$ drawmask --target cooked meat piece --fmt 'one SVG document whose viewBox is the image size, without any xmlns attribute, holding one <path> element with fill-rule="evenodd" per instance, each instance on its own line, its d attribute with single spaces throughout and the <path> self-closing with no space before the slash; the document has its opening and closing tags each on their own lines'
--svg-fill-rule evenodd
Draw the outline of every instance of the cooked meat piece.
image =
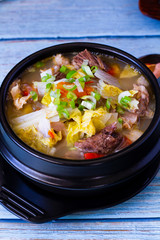
<svg viewBox="0 0 160 240">
<path fill-rule="evenodd" d="M 53 61 L 55 65 L 60 65 L 58 66 L 66 65 L 70 64 L 69 60 L 70 59 L 66 58 L 60 54 L 58 54 L 54 57 Z"/>
<path fill-rule="evenodd" d="M 113 124 L 106 127 L 98 133 L 91 137 L 85 139 L 79 140 L 79 141 L 75 143 L 75 147 L 76 147 L 80 149 L 84 152 L 94 152 L 104 154 L 108 154 L 112 152 L 121 142 L 123 138 L 119 133 L 115 131 L 116 129 L 116 123 Z"/>
<path fill-rule="evenodd" d="M 123 123 L 123 127 L 129 129 L 131 129 L 132 125 L 133 125 L 137 122 L 138 114 L 129 112 L 125 112 L 122 116 L 121 119 L 122 117 Z"/>
<path fill-rule="evenodd" d="M 51 122 L 51 128 L 54 128 L 52 129 L 58 132 L 66 129 L 66 128 L 64 123 L 59 121 L 60 122 Z"/>
<path fill-rule="evenodd" d="M 21 93 L 20 84 L 20 80 L 15 81 L 12 85 L 11 84 L 10 91 L 11 95 L 15 106 L 18 110 L 22 108 L 24 104 L 26 104 L 28 99 L 30 98 L 30 95 L 26 96 L 23 96 L 22 98 Z"/>
<path fill-rule="evenodd" d="M 14 104 L 18 110 L 24 107 L 22 106 L 28 102 L 26 101 L 30 99 L 30 95 L 27 96 L 24 96 L 20 98 L 16 98 L 18 99 L 14 100 Z"/>
<path fill-rule="evenodd" d="M 56 76 L 56 80 L 59 80 L 66 77 L 66 75 L 64 73 L 58 72 Z"/>
<path fill-rule="evenodd" d="M 160 63 L 157 63 L 155 66 L 155 68 L 153 72 L 153 73 L 157 79 L 158 78 L 160 77 Z"/>
<path fill-rule="evenodd" d="M 75 56 L 73 58 L 72 63 L 75 67 L 76 69 L 80 68 L 84 60 L 88 60 L 89 62 L 88 61 L 89 66 L 97 66 L 106 71 L 108 70 L 108 68 L 106 64 L 97 56 L 94 55 L 86 49 L 85 50 L 81 52 Z"/>
<path fill-rule="evenodd" d="M 21 93 L 20 86 L 20 80 L 16 80 L 18 81 L 14 81 L 11 85 L 10 88 L 10 92 L 13 99 L 14 100 L 19 97 Z"/>
<path fill-rule="evenodd" d="M 138 91 L 137 96 L 137 98 L 139 102 L 138 107 L 140 109 L 136 110 L 136 114 L 137 112 L 138 116 L 142 117 L 145 116 L 148 109 L 149 99 L 149 94 L 145 86 L 141 85 L 139 85 L 133 84 L 133 86 L 134 88 L 132 89 Z"/>
<path fill-rule="evenodd" d="M 142 76 L 140 76 L 137 81 L 138 85 L 142 85 L 146 87 L 150 86 L 149 85 L 148 81 Z"/>
</svg>

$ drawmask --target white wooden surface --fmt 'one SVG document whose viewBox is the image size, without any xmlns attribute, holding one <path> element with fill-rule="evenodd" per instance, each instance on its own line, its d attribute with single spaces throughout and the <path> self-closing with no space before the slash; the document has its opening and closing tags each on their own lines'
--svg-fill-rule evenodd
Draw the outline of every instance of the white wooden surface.
<svg viewBox="0 0 160 240">
<path fill-rule="evenodd" d="M 138 9 L 138 0 L 80 0 L 47 0 L 3 0 L 0 4 L 0 84 L 5 76 L 12 67 L 26 56 L 36 51 L 46 47 L 60 43 L 76 41 L 84 41 L 102 43 L 120 48 L 132 54 L 137 57 L 147 54 L 154 53 L 160 53 L 160 21 L 152 19 L 142 15 Z M 124 203 L 108 209 L 94 211 L 75 213 L 52 222 L 39 225 L 31 224 L 19 219 L 0 206 L 0 239 L 4 240 L 13 239 L 98 239 L 112 239 L 121 240 L 140 239 L 147 240 L 160 240 L 160 171 L 156 177 L 148 187 L 136 196 Z"/>
</svg>

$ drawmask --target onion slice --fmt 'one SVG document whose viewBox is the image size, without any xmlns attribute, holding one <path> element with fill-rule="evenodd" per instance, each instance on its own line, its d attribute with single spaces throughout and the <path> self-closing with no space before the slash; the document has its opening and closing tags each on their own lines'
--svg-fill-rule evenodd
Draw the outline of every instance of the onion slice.
<svg viewBox="0 0 160 240">
<path fill-rule="evenodd" d="M 98 68 L 95 73 L 94 75 L 99 79 L 102 80 L 107 83 L 111 85 L 113 85 L 119 88 L 120 88 L 120 85 L 117 78 L 116 78 L 102 70 Z"/>
</svg>

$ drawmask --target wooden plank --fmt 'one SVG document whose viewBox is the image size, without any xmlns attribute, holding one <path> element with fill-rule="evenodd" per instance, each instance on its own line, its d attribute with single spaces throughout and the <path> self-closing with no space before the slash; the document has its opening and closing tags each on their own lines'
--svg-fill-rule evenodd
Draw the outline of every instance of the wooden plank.
<svg viewBox="0 0 160 240">
<path fill-rule="evenodd" d="M 160 53 L 160 38 L 158 37 L 137 37 L 139 38 L 131 37 L 126 37 L 120 38 L 122 37 L 118 37 L 114 38 L 95 38 L 87 39 L 89 38 L 80 39 L 72 40 L 74 39 L 62 40 L 30 40 L 4 41 L 0 41 L 0 50 L 1 54 L 0 59 L 0 85 L 6 74 L 10 71 L 13 66 L 25 57 L 32 53 L 41 49 L 47 47 L 57 44 L 71 42 L 75 42 L 79 41 L 83 42 L 87 41 L 88 42 L 95 42 L 113 46 L 119 48 L 132 54 L 137 57 L 139 57 L 146 54 L 156 53 Z"/>
<path fill-rule="evenodd" d="M 153 181 L 151 182 L 149 186 L 140 193 L 131 199 L 123 203 L 113 207 L 100 210 L 82 212 L 69 215 L 62 218 L 60 219 L 116 219 L 121 218 L 125 219 L 146 218 L 160 218 L 160 200 L 159 202 L 160 196 L 160 170 L 157 175 Z M 17 219 L 17 217 L 10 213 L 5 209 L 1 206 L 0 207 L 0 219 Z"/>
<path fill-rule="evenodd" d="M 92 221 L 57 221 L 44 224 L 37 225 L 24 222 L 0 222 L 0 235 L 1 239 L 5 240 L 16 239 L 26 239 L 24 240 L 41 239 L 50 240 L 54 239 L 59 240 L 69 240 L 73 239 L 79 240 L 77 239 L 90 240 L 101 239 L 106 240 L 117 240 L 115 239 L 122 240 L 149 240 L 153 239 L 155 240 L 159 240 L 160 232 L 160 220 L 147 220 L 139 221 L 141 220 L 131 221 L 130 220 L 124 221 L 100 221 L 94 220 Z"/>
<path fill-rule="evenodd" d="M 138 0 L 131 1 L 125 0 L 98 0 L 100 1 L 92 0 L 76 0 L 74 1 L 70 0 L 66 1 L 50 0 L 46 1 L 40 0 L 11 0 L 0 2 L 0 39 L 19 38 L 51 38 L 49 37 L 60 38 L 94 36 L 147 36 L 160 35 L 160 21 L 149 18 L 141 14 L 138 7 Z"/>
</svg>

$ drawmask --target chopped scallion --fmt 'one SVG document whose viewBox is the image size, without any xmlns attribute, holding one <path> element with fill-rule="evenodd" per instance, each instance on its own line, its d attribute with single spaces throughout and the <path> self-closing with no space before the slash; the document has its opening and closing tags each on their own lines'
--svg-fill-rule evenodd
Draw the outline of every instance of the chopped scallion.
<svg viewBox="0 0 160 240">
<path fill-rule="evenodd" d="M 91 94 L 98 102 L 100 100 L 101 96 L 98 92 L 91 92 Z"/>
<path fill-rule="evenodd" d="M 33 101 L 37 101 L 38 99 L 38 95 L 35 91 L 31 91 L 30 93 L 31 97 L 33 100 Z"/>
<path fill-rule="evenodd" d="M 52 84 L 51 83 L 47 83 L 46 86 L 46 92 L 49 92 L 51 90 Z"/>
<path fill-rule="evenodd" d="M 70 83 L 76 82 L 75 81 L 75 79 L 71 78 L 66 81 Z"/>
<path fill-rule="evenodd" d="M 117 109 L 116 109 L 119 114 L 124 114 L 124 110 L 119 106 L 117 106 Z"/>
<path fill-rule="evenodd" d="M 73 70 L 69 72 L 68 72 L 66 76 L 66 79 L 70 79 L 76 72 L 77 71 Z"/>
<path fill-rule="evenodd" d="M 61 101 L 59 105 L 57 107 L 57 111 L 59 115 L 59 117 L 62 117 L 62 115 L 66 118 L 68 119 L 70 116 L 70 115 L 67 109 L 63 108 L 67 106 L 67 102 L 63 102 Z"/>
<path fill-rule="evenodd" d="M 64 65 L 63 64 L 59 71 L 62 73 L 66 73 L 67 69 L 68 68 Z"/>
<path fill-rule="evenodd" d="M 83 111 L 85 107 L 84 106 L 80 104 L 78 108 L 80 111 Z"/>
<path fill-rule="evenodd" d="M 121 125 L 123 122 L 122 118 L 118 118 L 118 121 Z"/>
<path fill-rule="evenodd" d="M 51 89 L 50 96 L 53 97 L 54 97 L 54 104 L 58 105 L 59 103 L 60 105 L 60 95 L 61 97 L 60 89 L 55 90 L 57 91 L 52 91 Z"/>
<path fill-rule="evenodd" d="M 42 62 L 40 61 L 35 64 L 37 68 L 40 68 L 44 66 L 45 64 Z"/>
<path fill-rule="evenodd" d="M 111 104 L 110 102 L 112 101 L 112 98 L 108 98 L 106 101 L 106 105 L 108 112 L 110 110 Z"/>
<path fill-rule="evenodd" d="M 77 86 L 73 84 L 69 85 L 64 84 L 63 87 L 65 89 L 69 91 L 74 91 L 77 87 Z"/>
<path fill-rule="evenodd" d="M 98 67 L 96 66 L 92 66 L 91 69 L 92 73 L 95 73 L 97 71 Z"/>
<path fill-rule="evenodd" d="M 74 102 L 77 98 L 76 94 L 70 91 L 67 93 L 67 98 L 70 99 L 74 100 Z"/>
<path fill-rule="evenodd" d="M 130 101 L 131 103 L 131 98 L 127 96 L 123 97 L 122 97 L 120 101 L 120 104 L 125 107 L 128 108 L 129 106 Z"/>
<path fill-rule="evenodd" d="M 96 108 L 96 104 L 94 102 L 90 101 L 82 101 L 81 105 L 90 110 L 92 110 Z"/>
<path fill-rule="evenodd" d="M 81 66 L 83 71 L 90 77 L 94 77 L 94 76 L 89 66 L 85 65 L 83 65 Z"/>
<path fill-rule="evenodd" d="M 55 76 L 49 75 L 51 74 L 46 73 L 46 75 L 41 78 L 41 81 L 44 82 L 53 82 L 55 80 Z"/>
<path fill-rule="evenodd" d="M 75 107 L 75 101 L 73 99 L 70 101 L 70 105 L 72 108 L 73 110 Z"/>
</svg>

